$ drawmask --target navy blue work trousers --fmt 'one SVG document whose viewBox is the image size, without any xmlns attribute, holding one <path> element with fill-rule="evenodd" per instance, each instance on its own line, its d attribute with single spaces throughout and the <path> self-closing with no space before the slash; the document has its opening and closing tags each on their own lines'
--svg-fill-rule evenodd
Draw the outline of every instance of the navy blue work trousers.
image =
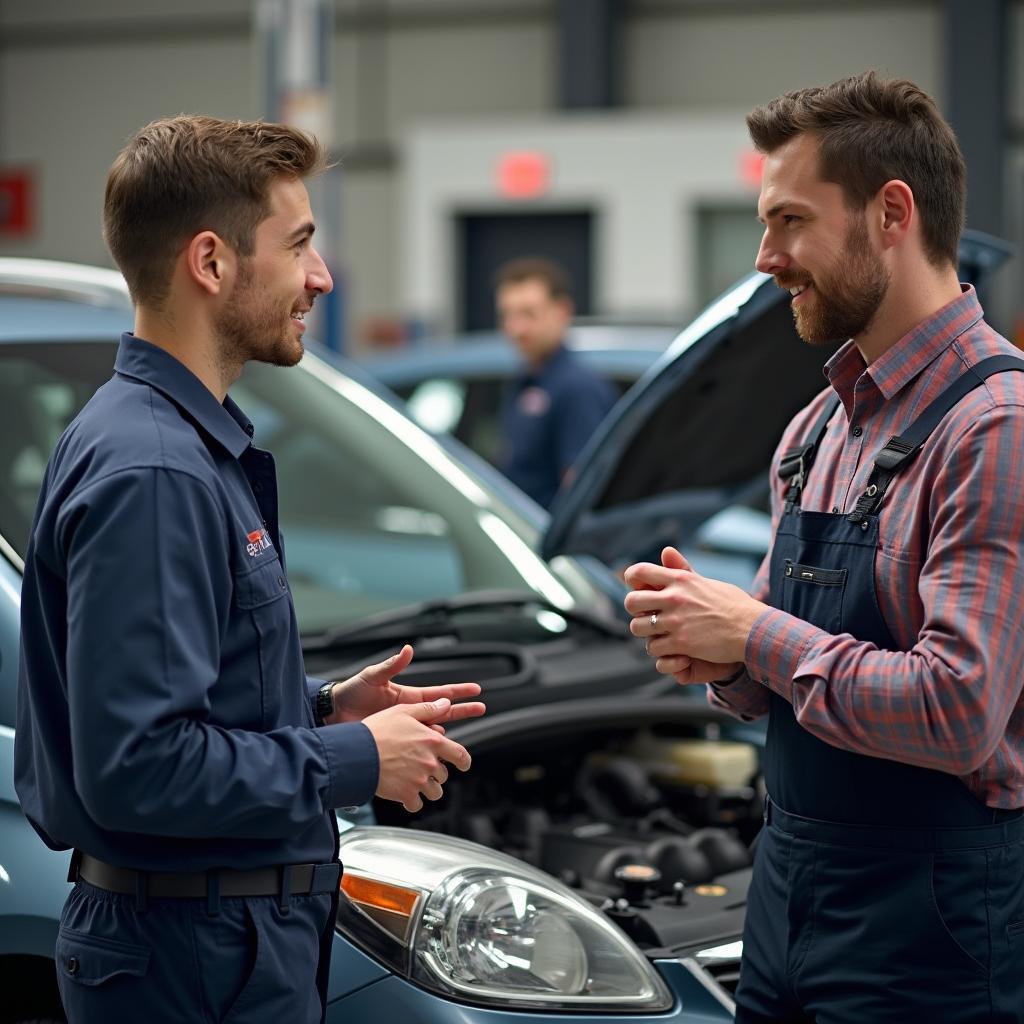
<svg viewBox="0 0 1024 1024">
<path fill-rule="evenodd" d="M 1024 837 L 1021 822 L 931 831 L 836 825 L 780 814 L 763 829 L 756 852 L 758 885 L 751 886 L 736 1021 L 746 1024 L 1024 1024 Z"/>
<path fill-rule="evenodd" d="M 316 981 L 323 937 L 333 925 L 331 894 L 291 896 L 284 913 L 276 897 L 224 898 L 213 915 L 205 899 L 151 899 L 144 910 L 137 909 L 135 897 L 101 890 L 79 879 L 65 905 L 55 951 L 60 992 L 70 1024 L 116 1024 L 138 1020 L 147 1024 L 272 1024 L 316 1024 L 322 1020 L 324 1009 Z"/>
</svg>

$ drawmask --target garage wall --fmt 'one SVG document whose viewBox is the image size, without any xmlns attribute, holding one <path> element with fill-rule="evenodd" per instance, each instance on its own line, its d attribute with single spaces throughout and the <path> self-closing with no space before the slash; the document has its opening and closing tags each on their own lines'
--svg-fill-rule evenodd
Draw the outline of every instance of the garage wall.
<svg viewBox="0 0 1024 1024">
<path fill-rule="evenodd" d="M 106 168 L 127 134 L 152 117 L 184 110 L 202 110 L 225 117 L 255 117 L 263 112 L 258 51 L 253 43 L 250 0 L 7 0 L 0 0 L 0 164 L 31 163 L 40 168 L 42 191 L 39 231 L 29 241 L 0 240 L 0 252 L 108 262 L 99 234 L 99 209 Z M 356 330 L 369 316 L 405 314 L 408 240 L 403 236 L 401 144 L 423 122 L 440 117 L 532 116 L 552 111 L 557 104 L 555 0 L 336 0 L 334 140 L 343 159 L 338 205 L 344 241 L 334 263 L 344 269 L 350 322 Z M 872 66 L 913 78 L 942 99 L 942 0 L 743 0 L 624 0 L 621 90 L 624 104 L 637 112 L 740 111 L 781 91 Z M 1014 158 L 1024 145 L 1024 85 L 1019 56 L 1011 60 Z M 1024 0 L 1012 0 L 1014 54 L 1024 54 Z M 673 168 L 652 167 L 651 174 L 671 176 Z"/>
<path fill-rule="evenodd" d="M 626 29 L 625 100 L 629 106 L 727 106 L 748 108 L 794 88 L 829 82 L 872 66 L 892 75 L 910 78 L 941 100 L 942 23 L 941 4 L 929 2 L 853 3 L 727 3 L 638 3 Z"/>
</svg>

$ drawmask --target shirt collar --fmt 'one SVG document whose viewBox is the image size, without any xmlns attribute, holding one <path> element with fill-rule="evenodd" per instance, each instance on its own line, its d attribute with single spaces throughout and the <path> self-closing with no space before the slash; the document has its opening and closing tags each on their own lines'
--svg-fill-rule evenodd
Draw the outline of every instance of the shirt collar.
<svg viewBox="0 0 1024 1024">
<path fill-rule="evenodd" d="M 521 376 L 522 380 L 526 383 L 537 383 L 549 378 L 551 374 L 557 372 L 561 366 L 571 359 L 569 352 L 564 343 L 560 343 L 556 349 L 536 368 L 525 368 Z"/>
<path fill-rule="evenodd" d="M 221 404 L 203 383 L 178 360 L 164 349 L 126 332 L 121 338 L 114 366 L 116 372 L 143 382 L 158 390 L 178 406 L 201 428 L 237 459 L 248 447 L 253 431 L 252 424 L 229 396 Z"/>
<path fill-rule="evenodd" d="M 840 395 L 849 390 L 865 371 L 885 400 L 891 399 L 940 355 L 949 348 L 958 337 L 982 319 L 983 312 L 974 288 L 968 284 L 961 284 L 962 294 L 910 330 L 868 367 L 854 342 L 848 340 L 825 365 L 826 376 Z"/>
</svg>

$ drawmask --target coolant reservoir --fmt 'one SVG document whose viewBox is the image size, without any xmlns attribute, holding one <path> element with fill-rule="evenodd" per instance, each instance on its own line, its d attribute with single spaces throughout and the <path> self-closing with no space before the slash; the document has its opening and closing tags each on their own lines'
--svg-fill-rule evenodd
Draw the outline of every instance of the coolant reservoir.
<svg viewBox="0 0 1024 1024">
<path fill-rule="evenodd" d="M 637 736 L 629 752 L 630 756 L 640 762 L 654 782 L 691 786 L 703 785 L 713 789 L 733 789 L 749 785 L 757 769 L 757 757 L 754 748 L 749 744 L 716 739 L 660 737 L 647 732 Z"/>
</svg>

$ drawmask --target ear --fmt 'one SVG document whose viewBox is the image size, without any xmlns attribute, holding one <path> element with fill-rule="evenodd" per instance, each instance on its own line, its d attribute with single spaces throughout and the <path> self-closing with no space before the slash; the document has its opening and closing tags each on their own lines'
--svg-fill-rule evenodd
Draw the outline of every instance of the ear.
<svg viewBox="0 0 1024 1024">
<path fill-rule="evenodd" d="M 219 295 L 234 276 L 236 269 L 237 260 L 234 252 L 215 232 L 206 230 L 195 235 L 188 243 L 183 253 L 184 267 L 189 278 L 201 289 L 211 295 Z"/>
<path fill-rule="evenodd" d="M 903 180 L 894 179 L 887 182 L 881 187 L 876 195 L 878 221 L 882 243 L 885 248 L 894 248 L 904 243 L 916 221 L 916 206 L 912 190 Z"/>
</svg>

